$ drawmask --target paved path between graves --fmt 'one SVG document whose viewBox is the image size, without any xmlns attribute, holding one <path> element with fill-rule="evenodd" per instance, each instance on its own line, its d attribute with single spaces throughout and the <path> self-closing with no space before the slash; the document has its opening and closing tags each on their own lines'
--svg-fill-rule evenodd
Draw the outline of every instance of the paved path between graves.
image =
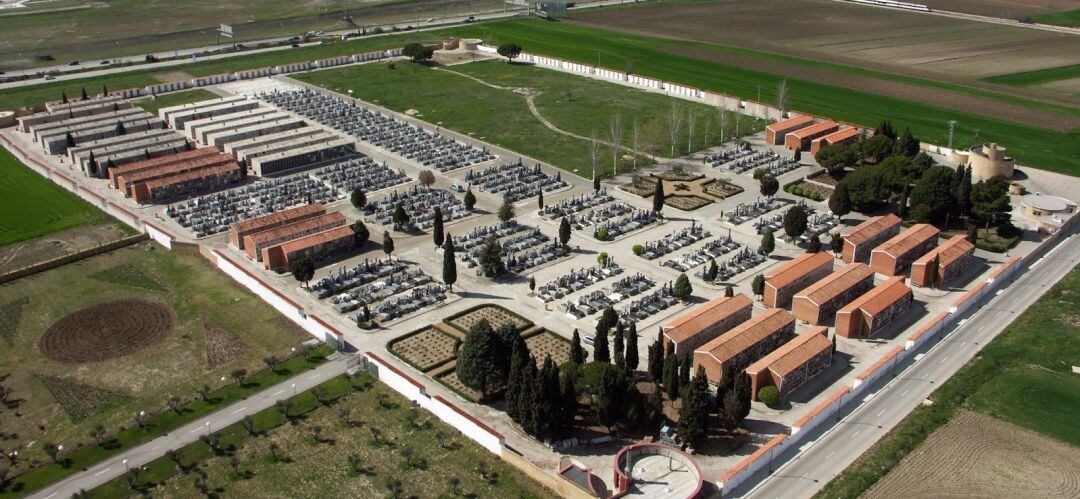
<svg viewBox="0 0 1080 499">
<path fill-rule="evenodd" d="M 605 147 L 610 148 L 612 144 L 609 142 L 580 135 L 559 128 L 541 115 L 534 103 L 534 96 L 539 95 L 539 91 L 523 94 L 531 114 L 547 128 L 557 133 L 586 141 L 596 140 L 597 142 Z M 458 75 L 467 78 L 485 86 L 495 89 L 507 91 L 515 92 L 515 88 L 496 85 L 485 81 L 479 78 L 467 74 L 452 70 L 443 68 L 437 70 Z M 619 146 L 620 149 L 628 153 L 643 156 L 646 154 L 636 152 L 632 148 L 625 146 Z M 659 161 L 671 159 L 659 156 L 654 156 L 654 160 Z"/>
<path fill-rule="evenodd" d="M 183 426 L 143 444 L 111 457 L 49 486 L 34 492 L 28 497 L 37 498 L 69 498 L 84 490 L 88 491 L 122 475 L 129 469 L 135 469 L 163 456 L 170 450 L 176 450 L 196 441 L 208 432 L 216 432 L 249 416 L 274 406 L 277 401 L 289 398 L 346 372 L 350 355 L 343 355 L 338 358 L 325 362 L 314 369 L 300 374 L 211 414 Z"/>
<path fill-rule="evenodd" d="M 800 446 L 802 452 L 790 457 L 780 455 L 773 474 L 764 469 L 745 481 L 743 487 L 754 486 L 748 491 L 739 488 L 724 496 L 769 498 L 776 497 L 797 498 L 810 497 L 846 468 L 902 420 L 1018 317 L 1080 261 L 1080 236 L 1074 233 L 1056 246 L 1039 261 L 1027 264 L 999 291 L 972 308 L 973 312 L 964 319 L 945 337 L 908 368 L 882 378 L 883 387 L 874 387 L 857 408 L 841 410 L 839 422 L 820 435 L 812 435 L 813 440 Z"/>
</svg>

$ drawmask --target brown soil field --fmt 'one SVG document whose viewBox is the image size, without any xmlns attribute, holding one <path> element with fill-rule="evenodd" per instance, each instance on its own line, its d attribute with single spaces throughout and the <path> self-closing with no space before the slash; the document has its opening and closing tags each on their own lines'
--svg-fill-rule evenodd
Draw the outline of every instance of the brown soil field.
<svg viewBox="0 0 1080 499">
<path fill-rule="evenodd" d="M 59 319 L 46 330 L 39 342 L 39 348 L 42 354 L 53 360 L 66 363 L 98 362 L 131 354 L 163 340 L 176 324 L 176 315 L 171 307 L 161 302 L 138 299 L 122 299 L 104 302 L 78 310 Z"/>
<path fill-rule="evenodd" d="M 125 236 L 124 231 L 116 224 L 99 224 L 73 228 L 31 240 L 11 244 L 0 248 L 0 272 L 6 272 L 51 259 L 60 257 L 121 239 Z"/>
<path fill-rule="evenodd" d="M 870 93 L 890 96 L 973 114 L 983 115 L 1039 127 L 1065 131 L 1080 126 L 1080 117 L 1071 116 L 945 90 L 933 89 L 916 85 L 843 73 L 827 69 L 810 67 L 710 50 L 699 47 L 672 45 L 663 49 L 672 53 L 799 79 L 817 82 Z"/>
<path fill-rule="evenodd" d="M 920 0 L 916 2 L 929 6 L 933 9 L 987 16 L 1014 19 L 1025 16 L 1066 11 L 1080 8 L 1080 1 L 1074 0 Z"/>
<path fill-rule="evenodd" d="M 1031 431 L 980 413 L 961 411 L 946 425 L 938 429 L 910 455 L 865 494 L 864 498 L 961 497 L 1011 497 L 1074 498 L 1080 495 L 1080 449 Z"/>
<path fill-rule="evenodd" d="M 988 76 L 1056 67 L 1074 63 L 1080 50 L 1080 36 L 901 11 L 893 11 L 826 0 L 737 0 L 731 2 L 618 9 L 602 9 L 574 14 L 570 22 L 601 28 L 669 38 L 691 39 L 858 66 L 881 68 L 917 75 L 927 73 L 974 80 Z"/>
</svg>

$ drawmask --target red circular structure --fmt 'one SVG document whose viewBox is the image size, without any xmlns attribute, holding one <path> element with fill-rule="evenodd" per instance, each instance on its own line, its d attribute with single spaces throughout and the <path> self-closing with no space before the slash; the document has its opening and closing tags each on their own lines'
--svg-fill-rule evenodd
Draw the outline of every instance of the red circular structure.
<svg viewBox="0 0 1080 499">
<path fill-rule="evenodd" d="M 650 497 L 664 497 L 694 499 L 702 496 L 703 481 L 701 471 L 691 456 L 674 447 L 654 442 L 645 442 L 624 447 L 615 456 L 614 482 L 617 493 L 638 494 Z"/>
</svg>

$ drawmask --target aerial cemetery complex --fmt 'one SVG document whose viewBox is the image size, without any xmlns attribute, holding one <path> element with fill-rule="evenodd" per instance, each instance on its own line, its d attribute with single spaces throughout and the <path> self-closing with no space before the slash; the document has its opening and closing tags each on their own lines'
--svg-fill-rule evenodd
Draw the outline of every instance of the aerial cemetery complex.
<svg viewBox="0 0 1080 499">
<path fill-rule="evenodd" d="M 21 110 L 0 133 L 12 160 L 122 224 L 123 239 L 14 269 L 2 266 L 27 258 L 0 245 L 0 317 L 17 325 L 26 303 L 6 296 L 3 285 L 75 261 L 138 251 L 166 251 L 202 262 L 219 279 L 253 297 L 305 340 L 283 354 L 264 353 L 263 364 L 204 370 L 210 381 L 185 380 L 186 401 L 164 385 L 151 417 L 176 413 L 171 431 L 211 450 L 195 460 L 234 455 L 218 439 L 261 436 L 242 404 L 249 397 L 273 388 L 274 431 L 307 431 L 318 449 L 330 423 L 304 423 L 297 406 L 328 407 L 336 398 L 371 397 L 369 408 L 340 409 L 342 428 L 361 427 L 373 454 L 338 456 L 350 471 L 334 480 L 371 480 L 381 452 L 399 454 L 407 474 L 452 464 L 463 441 L 470 450 L 470 483 L 419 487 L 391 476 L 371 489 L 397 496 L 555 494 L 567 497 L 750 497 L 807 444 L 859 409 L 868 386 L 889 398 L 887 373 L 913 365 L 1023 271 L 1020 264 L 1047 254 L 1074 229 L 1076 184 L 1070 177 L 1021 166 L 999 144 L 950 136 L 948 146 L 915 137 L 906 123 L 880 119 L 877 127 L 818 106 L 813 114 L 788 101 L 786 79 L 759 101 L 636 74 L 633 62 L 609 62 L 601 45 L 592 63 L 513 44 L 510 36 L 478 39 L 418 33 L 408 35 L 443 40 L 191 78 L 170 84 L 50 96 L 41 107 Z M 68 493 L 71 486 L 121 495 L 150 494 L 174 478 L 148 482 L 153 463 L 109 460 L 158 438 L 143 412 L 102 420 L 94 442 L 40 447 L 0 482 L 0 497 L 16 482 L 21 494 Z M 168 306 L 148 293 L 120 328 L 141 327 L 149 337 L 177 326 L 190 336 L 188 315 L 213 295 Z M 120 265 L 90 278 L 161 293 L 162 272 L 184 275 L 183 266 Z M 201 334 L 238 359 L 244 347 L 218 325 L 239 319 L 196 313 Z M 87 461 L 76 452 L 106 438 L 118 421 L 141 436 Z M 349 419 L 372 407 L 401 418 L 410 436 L 385 437 L 393 424 Z M 201 477 L 198 465 L 161 450 L 150 459 Z M 567 6 L 542 1 L 524 12 L 560 17 Z M 221 391 L 220 408 L 208 393 L 233 379 L 243 396 Z M 428 443 L 397 444 L 429 429 L 439 427 Z M 309 369 L 333 374 L 322 382 L 301 381 Z M 91 395 L 123 404 L 125 395 L 102 390 Z M 234 464 L 236 480 L 265 479 Z M 181 403 L 214 406 L 188 417 Z M 369 489 L 343 488 L 332 494 L 365 495 Z M 237 416 L 211 421 L 232 408 Z"/>
</svg>

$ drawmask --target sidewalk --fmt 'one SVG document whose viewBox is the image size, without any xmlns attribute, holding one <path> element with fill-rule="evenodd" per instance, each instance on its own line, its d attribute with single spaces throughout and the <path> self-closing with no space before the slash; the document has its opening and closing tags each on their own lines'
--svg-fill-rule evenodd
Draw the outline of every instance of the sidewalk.
<svg viewBox="0 0 1080 499">
<path fill-rule="evenodd" d="M 241 420 L 246 416 L 252 415 L 273 406 L 278 401 L 310 389 L 327 380 L 344 373 L 348 366 L 348 355 L 327 362 L 312 370 L 303 373 L 203 418 L 176 429 L 151 441 L 111 457 L 81 472 L 32 493 L 27 497 L 36 498 L 71 497 L 81 490 L 90 490 L 124 474 L 127 470 L 142 466 L 164 455 L 170 450 L 176 450 L 196 441 L 203 435 L 222 429 Z"/>
</svg>

